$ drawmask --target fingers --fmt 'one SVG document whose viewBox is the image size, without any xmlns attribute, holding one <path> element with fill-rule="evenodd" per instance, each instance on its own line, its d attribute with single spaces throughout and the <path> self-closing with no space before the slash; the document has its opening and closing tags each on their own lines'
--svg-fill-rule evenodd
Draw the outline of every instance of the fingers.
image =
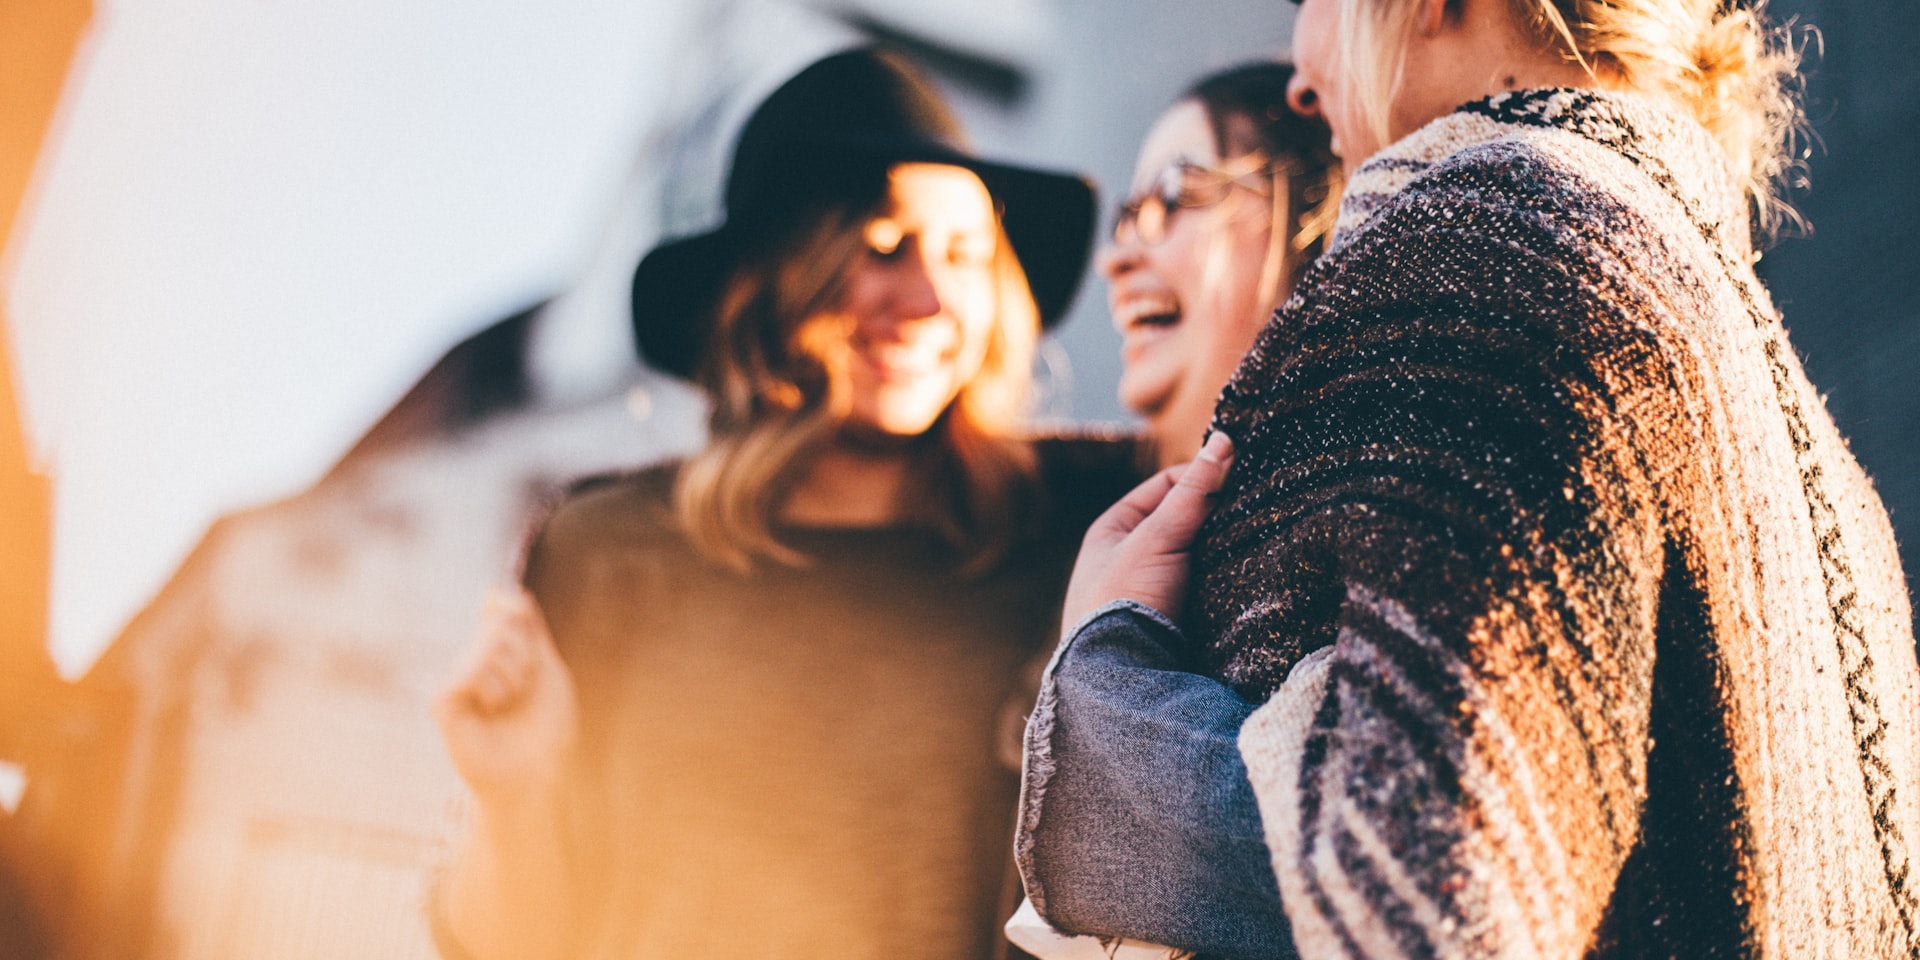
<svg viewBox="0 0 1920 960">
<path fill-rule="evenodd" d="M 1097 521 L 1085 537 L 1063 603 L 1063 624 L 1070 627 L 1088 612 L 1116 599 L 1130 599 L 1176 616 L 1186 592 L 1187 553 L 1200 526 L 1211 509 L 1211 499 L 1222 487 L 1232 460 L 1231 443 L 1224 434 L 1215 433 L 1192 463 L 1165 469 L 1131 491 Z"/>
<path fill-rule="evenodd" d="M 1224 432 L 1216 430 L 1211 433 L 1199 453 L 1180 477 L 1178 485 L 1198 492 L 1204 496 L 1211 496 L 1222 487 L 1234 459 L 1234 451 L 1231 438 Z"/>
<path fill-rule="evenodd" d="M 1155 510 L 1174 487 L 1186 468 L 1185 463 L 1163 469 L 1139 484 L 1101 514 L 1089 530 L 1087 539 L 1111 540 L 1126 536 L 1136 528 Z"/>
<path fill-rule="evenodd" d="M 519 588 L 499 588 L 490 592 L 483 602 L 478 641 L 464 668 L 460 670 L 442 699 L 447 709 L 467 709 L 484 716 L 495 716 L 510 711 L 523 700 L 542 666 L 541 660 L 551 649 L 551 640 L 532 598 Z"/>
<path fill-rule="evenodd" d="M 1212 497 L 1221 489 L 1232 464 L 1233 452 L 1231 440 L 1224 432 L 1214 431 L 1200 452 L 1165 493 L 1149 517 L 1140 522 L 1142 536 L 1148 536 L 1166 552 L 1184 551 L 1212 509 Z"/>
</svg>

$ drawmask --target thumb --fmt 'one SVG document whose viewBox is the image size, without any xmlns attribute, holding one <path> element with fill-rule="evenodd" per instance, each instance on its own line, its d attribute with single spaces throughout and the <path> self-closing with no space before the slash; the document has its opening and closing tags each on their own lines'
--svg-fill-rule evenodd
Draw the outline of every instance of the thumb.
<svg viewBox="0 0 1920 960">
<path fill-rule="evenodd" d="M 1152 513 L 1140 526 L 1142 533 L 1167 552 L 1185 551 L 1213 507 L 1212 498 L 1222 487 L 1231 467 L 1234 455 L 1231 439 L 1223 432 L 1216 430 L 1210 435 L 1199 453 L 1181 474 Z"/>
</svg>

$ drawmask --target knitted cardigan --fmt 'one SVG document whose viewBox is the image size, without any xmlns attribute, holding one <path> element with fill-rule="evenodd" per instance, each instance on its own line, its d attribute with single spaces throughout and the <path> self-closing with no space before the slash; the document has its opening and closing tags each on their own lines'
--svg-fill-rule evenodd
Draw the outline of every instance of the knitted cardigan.
<svg viewBox="0 0 1920 960">
<path fill-rule="evenodd" d="M 1195 549 L 1195 630 L 1207 669 L 1260 707 L 1239 733 L 1292 931 L 1302 957 L 1920 957 L 1913 846 L 1920 838 L 1920 691 L 1907 595 L 1885 511 L 1806 378 L 1752 265 L 1746 209 L 1723 155 L 1701 127 L 1633 96 L 1552 89 L 1498 96 L 1443 117 L 1371 158 L 1353 177 L 1332 250 L 1309 271 L 1226 389 L 1216 418 L 1239 452 L 1228 488 Z"/>
</svg>

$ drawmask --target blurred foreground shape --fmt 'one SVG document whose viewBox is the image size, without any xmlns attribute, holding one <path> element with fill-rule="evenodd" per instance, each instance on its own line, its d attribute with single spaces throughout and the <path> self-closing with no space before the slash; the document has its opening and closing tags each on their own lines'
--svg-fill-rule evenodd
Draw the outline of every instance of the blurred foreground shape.
<svg viewBox="0 0 1920 960">
<path fill-rule="evenodd" d="M 420 910 L 424 878 L 445 853 L 461 790 L 426 709 L 472 633 L 480 590 L 503 576 L 528 518 L 570 478 L 667 454 L 697 440 L 697 407 L 639 383 L 591 403 L 554 410 L 514 403 L 488 348 L 517 346 L 533 316 L 524 312 L 457 347 L 328 477 L 300 496 L 221 519 L 165 589 L 80 685 L 125 698 L 130 716 L 123 730 L 121 780 L 99 796 L 118 799 L 98 855 L 114 891 L 115 948 L 85 956 L 301 960 L 432 957 Z M 635 418 L 629 397 L 647 395 L 659 417 Z"/>
<path fill-rule="evenodd" d="M 35 960 L 54 957 L 66 918 L 85 915 L 92 906 L 76 852 L 86 835 L 78 823 L 57 824 L 53 817 L 61 796 L 34 786 L 34 775 L 55 760 L 79 757 L 101 742 L 95 722 L 112 723 L 113 705 L 88 701 L 60 680 L 46 649 L 51 537 L 51 487 L 25 430 L 11 320 L 0 302 L 0 958 Z M 0 252 L 5 249 L 26 204 L 39 149 L 54 119 L 69 67 L 93 13 L 90 0 L 0 0 Z"/>
</svg>

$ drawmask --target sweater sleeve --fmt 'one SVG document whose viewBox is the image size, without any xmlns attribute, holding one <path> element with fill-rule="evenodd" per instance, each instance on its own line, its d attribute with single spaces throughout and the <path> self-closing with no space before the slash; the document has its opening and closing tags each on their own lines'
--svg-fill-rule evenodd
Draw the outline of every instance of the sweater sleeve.
<svg viewBox="0 0 1920 960">
<path fill-rule="evenodd" d="M 1239 736 L 1299 953 L 1314 957 L 1580 957 L 1592 942 L 1636 835 L 1645 785 L 1653 644 L 1665 550 L 1654 482 L 1663 432 L 1676 417 L 1659 402 L 1657 349 L 1604 297 L 1577 261 L 1512 239 L 1542 235 L 1524 216 L 1476 205 L 1465 191 L 1370 231 L 1322 267 L 1335 275 L 1280 314 L 1228 391 L 1217 422 L 1237 440 L 1236 487 L 1204 532 L 1197 567 L 1214 668 L 1260 706 Z"/>
</svg>

